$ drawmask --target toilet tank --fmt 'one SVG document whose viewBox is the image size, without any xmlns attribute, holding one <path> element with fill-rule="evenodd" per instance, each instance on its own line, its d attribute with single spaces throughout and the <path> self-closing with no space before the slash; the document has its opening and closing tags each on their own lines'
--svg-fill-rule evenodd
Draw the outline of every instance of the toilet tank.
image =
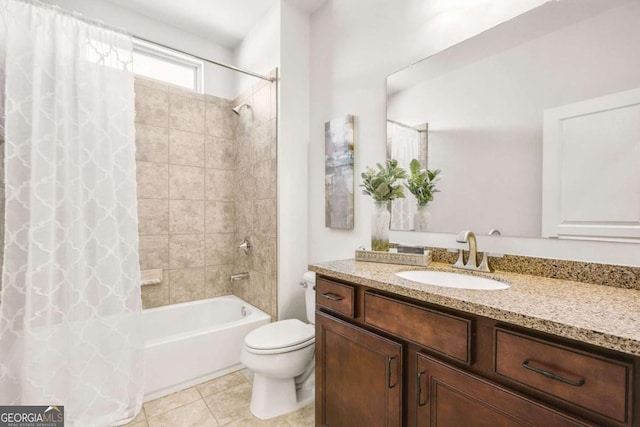
<svg viewBox="0 0 640 427">
<path fill-rule="evenodd" d="M 310 271 L 309 271 L 304 274 L 303 278 L 304 282 L 307 286 L 305 288 L 305 298 L 307 318 L 310 324 L 315 324 L 315 273 Z"/>
</svg>

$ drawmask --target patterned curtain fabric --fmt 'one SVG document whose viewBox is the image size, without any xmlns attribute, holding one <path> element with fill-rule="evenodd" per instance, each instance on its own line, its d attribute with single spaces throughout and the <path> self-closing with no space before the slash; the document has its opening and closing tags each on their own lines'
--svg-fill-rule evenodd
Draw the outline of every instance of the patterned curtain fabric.
<svg viewBox="0 0 640 427">
<path fill-rule="evenodd" d="M 421 139 L 420 134 L 417 130 L 388 121 L 387 123 L 388 149 L 390 157 L 397 160 L 399 165 L 405 169 L 410 174 L 409 165 L 412 159 L 420 159 L 420 143 Z M 392 200 L 391 217 L 391 224 L 390 228 L 394 230 L 414 230 L 414 215 L 417 210 L 417 203 L 415 198 L 405 187 L 404 192 L 405 198 Z"/>
<path fill-rule="evenodd" d="M 0 405 L 65 405 L 66 426 L 107 426 L 124 424 L 134 416 L 142 404 L 143 382 L 140 283 L 138 258 L 133 75 L 131 71 L 132 37 L 42 3 L 23 0 L 0 0 L 0 57 L 4 78 L 4 126 L 6 203 L 4 257 L 0 311 Z"/>
</svg>

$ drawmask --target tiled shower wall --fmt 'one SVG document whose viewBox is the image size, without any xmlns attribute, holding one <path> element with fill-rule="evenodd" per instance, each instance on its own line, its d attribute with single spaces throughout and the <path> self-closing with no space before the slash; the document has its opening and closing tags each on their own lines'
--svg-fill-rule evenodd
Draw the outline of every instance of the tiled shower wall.
<svg viewBox="0 0 640 427">
<path fill-rule="evenodd" d="M 277 314 L 277 204 L 276 200 L 277 174 L 276 147 L 277 149 L 276 120 L 277 96 L 276 83 L 261 81 L 235 100 L 233 106 L 248 103 L 252 108 L 241 108 L 236 130 L 237 165 L 236 174 L 236 200 L 235 204 L 236 222 L 236 241 L 241 242 L 245 236 L 250 236 L 254 249 L 249 257 L 237 251 L 234 268 L 234 272 L 250 271 L 249 281 L 234 282 L 232 290 L 234 294 L 263 310 L 275 318 Z"/>
<path fill-rule="evenodd" d="M 237 102 L 195 93 L 153 81 L 136 78 L 136 129 L 140 249 L 141 269 L 163 269 L 162 284 L 143 286 L 142 293 L 144 307 L 160 306 L 233 293 L 275 316 L 276 281 L 275 170 L 275 88 L 258 84 L 241 99 L 253 106 L 243 110 L 238 117 L 231 110 Z M 250 235 L 255 245 L 255 250 L 251 256 L 242 255 L 237 248 L 245 234 Z M 232 272 L 251 271 L 250 281 L 232 283 L 228 280 Z M 247 218 L 255 218 L 247 228 Z"/>
</svg>

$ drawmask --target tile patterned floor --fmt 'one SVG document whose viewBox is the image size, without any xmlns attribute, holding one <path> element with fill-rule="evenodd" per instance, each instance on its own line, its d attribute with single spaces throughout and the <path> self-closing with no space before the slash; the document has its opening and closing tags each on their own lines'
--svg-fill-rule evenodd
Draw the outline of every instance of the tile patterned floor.
<svg viewBox="0 0 640 427">
<path fill-rule="evenodd" d="M 301 427 L 314 426 L 315 410 L 312 404 L 292 413 L 268 420 L 260 420 L 251 414 L 249 409 L 252 376 L 250 371 L 242 370 L 198 385 L 182 391 L 145 403 L 141 412 L 127 427 L 190 427 L 243 426 L 284 427 Z"/>
</svg>

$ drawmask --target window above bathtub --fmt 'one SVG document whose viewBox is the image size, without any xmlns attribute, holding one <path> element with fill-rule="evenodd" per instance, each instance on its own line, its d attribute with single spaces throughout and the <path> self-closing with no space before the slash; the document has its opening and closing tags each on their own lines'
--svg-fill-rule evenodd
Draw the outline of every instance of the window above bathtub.
<svg viewBox="0 0 640 427">
<path fill-rule="evenodd" d="M 191 56 L 145 41 L 134 38 L 133 63 L 133 70 L 135 74 L 161 81 L 201 93 L 203 92 L 203 62 Z"/>
</svg>

